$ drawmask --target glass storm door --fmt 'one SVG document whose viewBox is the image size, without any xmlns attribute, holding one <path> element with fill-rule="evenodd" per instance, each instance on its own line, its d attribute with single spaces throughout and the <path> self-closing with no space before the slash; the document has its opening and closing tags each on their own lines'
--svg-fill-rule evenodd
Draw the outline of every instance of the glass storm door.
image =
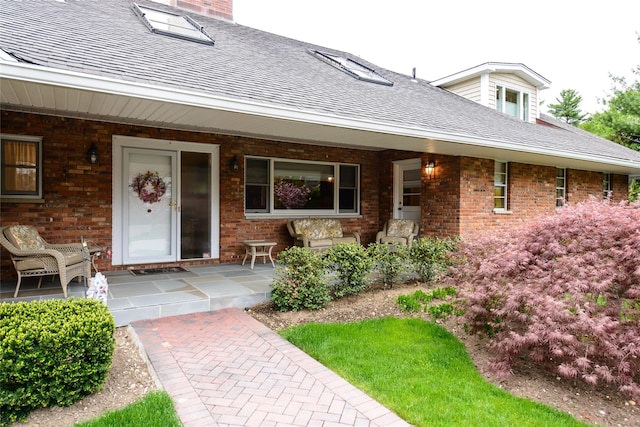
<svg viewBox="0 0 640 427">
<path fill-rule="evenodd" d="M 177 221 L 178 205 L 174 185 L 174 179 L 177 175 L 176 152 L 147 149 L 125 148 L 124 152 L 123 209 L 123 259 L 126 264 L 137 264 L 149 262 L 168 262 L 177 260 Z"/>
<path fill-rule="evenodd" d="M 399 219 L 411 219 L 419 224 L 421 217 L 421 210 L 420 206 L 421 200 L 421 171 L 420 158 L 413 160 L 396 162 L 394 166 L 394 179 L 395 183 L 394 200 L 394 218 Z"/>
</svg>

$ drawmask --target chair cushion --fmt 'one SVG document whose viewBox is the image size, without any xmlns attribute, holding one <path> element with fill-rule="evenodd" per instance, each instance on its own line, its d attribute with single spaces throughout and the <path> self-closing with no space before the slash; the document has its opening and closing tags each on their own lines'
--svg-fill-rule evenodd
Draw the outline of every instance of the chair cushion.
<svg viewBox="0 0 640 427">
<path fill-rule="evenodd" d="M 311 248 L 324 247 L 328 247 L 332 246 L 333 242 L 331 239 L 316 239 L 314 240 L 309 240 L 309 247 Z"/>
<path fill-rule="evenodd" d="M 82 255 L 81 251 L 76 253 L 63 253 L 63 255 L 65 259 L 65 265 L 68 266 L 74 265 L 79 263 L 82 262 Z"/>
<path fill-rule="evenodd" d="M 16 269 L 20 271 L 39 270 L 45 268 L 45 264 L 40 260 L 36 258 L 32 258 L 34 259 L 29 259 L 16 261 Z"/>
<path fill-rule="evenodd" d="M 343 233 L 341 224 L 337 219 L 315 218 L 308 218 L 304 219 L 297 219 L 293 221 L 293 228 L 295 233 L 306 236 L 309 240 L 326 239 L 338 238 L 343 237 Z"/>
<path fill-rule="evenodd" d="M 21 250 L 40 250 L 45 249 L 45 242 L 41 237 L 35 227 L 24 225 L 16 225 L 8 228 L 6 234 L 8 240 Z"/>
<path fill-rule="evenodd" d="M 388 221 L 387 228 L 387 237 L 401 237 L 406 238 L 413 233 L 414 227 L 414 222 L 410 220 L 396 219 L 392 219 Z"/>
</svg>

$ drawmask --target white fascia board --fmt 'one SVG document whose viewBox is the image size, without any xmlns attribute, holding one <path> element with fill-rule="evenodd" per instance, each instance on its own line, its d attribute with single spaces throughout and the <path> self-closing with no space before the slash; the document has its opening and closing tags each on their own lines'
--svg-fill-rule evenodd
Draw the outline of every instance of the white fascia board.
<svg viewBox="0 0 640 427">
<path fill-rule="evenodd" d="M 350 129 L 433 140 L 447 141 L 481 147 L 508 150 L 627 167 L 640 170 L 640 162 L 555 150 L 536 148 L 524 144 L 433 130 L 420 127 L 392 125 L 375 121 L 344 117 L 323 113 L 312 112 L 271 104 L 267 104 L 200 93 L 164 86 L 157 86 L 136 82 L 124 81 L 111 78 L 22 63 L 0 60 L 0 78 L 29 82 L 145 99 L 259 116 Z"/>
</svg>

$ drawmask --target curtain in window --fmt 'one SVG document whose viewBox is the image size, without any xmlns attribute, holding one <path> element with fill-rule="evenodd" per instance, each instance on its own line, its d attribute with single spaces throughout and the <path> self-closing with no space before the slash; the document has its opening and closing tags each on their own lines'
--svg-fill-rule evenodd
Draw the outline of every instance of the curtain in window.
<svg viewBox="0 0 640 427">
<path fill-rule="evenodd" d="M 3 182 L 5 191 L 12 194 L 21 193 L 32 193 L 37 192 L 37 143 L 24 141 L 4 141 L 3 146 L 4 171 Z"/>
</svg>

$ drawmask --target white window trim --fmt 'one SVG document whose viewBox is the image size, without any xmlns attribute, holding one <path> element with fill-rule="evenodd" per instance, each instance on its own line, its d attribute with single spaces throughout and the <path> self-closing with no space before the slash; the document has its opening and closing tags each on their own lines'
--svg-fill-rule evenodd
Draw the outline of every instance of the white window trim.
<svg viewBox="0 0 640 427">
<path fill-rule="evenodd" d="M 561 208 L 565 206 L 567 202 L 567 172 L 566 168 L 557 167 L 557 171 L 562 169 L 563 173 L 563 177 L 562 175 L 564 185 L 562 187 L 558 186 L 558 179 L 559 177 L 557 173 L 556 175 L 556 206 L 557 208 Z M 558 205 L 558 199 L 559 201 L 557 194 L 558 190 L 562 190 L 563 195 L 562 200 L 563 198 L 563 202 L 562 205 Z"/>
<path fill-rule="evenodd" d="M 314 161 L 286 158 L 255 156 L 246 155 L 244 159 L 260 159 L 269 161 L 269 212 L 246 212 L 246 200 L 243 200 L 246 219 L 266 219 L 288 217 L 341 217 L 348 218 L 361 217 L 361 182 L 360 177 L 361 165 L 353 163 L 333 162 Z M 338 184 L 334 186 L 334 208 L 321 210 L 289 209 L 275 209 L 274 182 L 275 162 L 287 162 L 308 164 L 329 165 L 334 166 L 335 178 Z M 339 212 L 340 166 L 353 166 L 357 168 L 356 181 L 356 195 L 357 207 L 356 212 Z M 245 167 L 244 185 L 246 188 L 246 169 Z"/>
<path fill-rule="evenodd" d="M 612 186 L 611 173 L 605 172 L 603 172 L 603 199 L 606 199 L 610 197 L 612 193 Z"/>
<path fill-rule="evenodd" d="M 524 95 L 527 94 L 530 102 L 532 95 L 530 92 L 523 91 L 503 84 L 496 84 L 496 91 L 500 90 L 501 94 L 500 100 L 501 104 L 501 109 L 498 108 L 498 99 L 495 100 L 496 105 L 495 106 L 496 111 L 498 111 L 521 120 L 529 122 L 531 117 L 531 109 L 529 104 L 526 109 L 525 107 Z M 519 112 L 517 117 L 506 113 L 506 92 L 507 90 L 515 92 L 518 94 L 518 104 Z M 524 117 L 526 111 L 528 117 Z"/>
<path fill-rule="evenodd" d="M 14 201 L 17 202 L 43 202 L 43 138 L 39 136 L 18 135 L 12 134 L 0 134 L 0 140 L 4 140 L 4 139 L 17 141 L 36 142 L 38 143 L 38 161 L 37 168 L 38 180 L 37 184 L 38 190 L 38 194 L 30 195 L 2 195 L 0 192 L 0 199 L 6 202 Z M 2 175 L 0 172 L 0 188 L 2 188 Z M 0 162 L 2 159 L 2 152 L 0 152 Z"/>
<path fill-rule="evenodd" d="M 493 208 L 493 213 L 498 214 L 512 214 L 512 212 L 509 208 L 508 197 L 509 171 L 509 161 L 499 160 L 495 159 L 494 162 L 494 185 L 493 187 L 495 191 L 496 186 L 495 181 L 495 167 L 496 163 L 505 163 L 505 172 L 504 195 L 504 202 L 505 208 Z M 493 199 L 495 206 L 495 199 L 496 197 L 494 192 Z"/>
</svg>

